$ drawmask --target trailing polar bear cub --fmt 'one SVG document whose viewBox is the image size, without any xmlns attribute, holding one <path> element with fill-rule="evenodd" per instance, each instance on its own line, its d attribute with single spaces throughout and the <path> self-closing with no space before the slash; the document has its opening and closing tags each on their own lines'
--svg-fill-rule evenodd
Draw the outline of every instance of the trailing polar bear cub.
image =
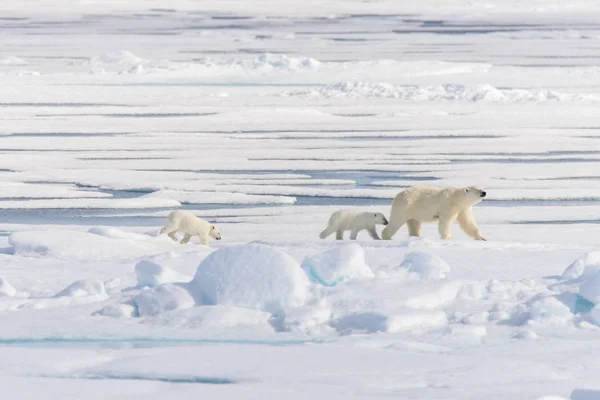
<svg viewBox="0 0 600 400">
<path fill-rule="evenodd" d="M 201 243 L 204 245 L 208 245 L 208 238 L 211 237 L 217 240 L 221 240 L 221 234 L 217 227 L 187 211 L 178 210 L 172 212 L 168 215 L 166 225 L 161 229 L 160 234 L 166 233 L 173 240 L 177 241 L 174 235 L 177 231 L 184 233 L 184 237 L 181 242 L 183 244 L 187 243 L 192 236 L 198 236 Z"/>
<path fill-rule="evenodd" d="M 329 220 L 327 228 L 320 233 L 320 237 L 322 240 L 334 232 L 336 232 L 336 240 L 342 240 L 343 238 L 344 231 L 350 230 L 351 234 L 350 239 L 355 240 L 359 231 L 363 230 L 367 230 L 372 238 L 379 240 L 379 237 L 375 227 L 378 224 L 387 225 L 388 222 L 382 213 L 363 212 L 348 210 L 341 210 L 333 213 Z"/>
<path fill-rule="evenodd" d="M 472 214 L 472 207 L 481 201 L 487 195 L 482 187 L 453 187 L 449 188 L 427 187 L 411 187 L 399 193 L 393 200 L 389 223 L 382 233 L 382 238 L 389 240 L 405 222 L 408 226 L 409 236 L 421 236 L 421 222 L 438 221 L 438 230 L 442 239 L 451 239 L 451 225 L 457 219 L 460 226 L 465 233 L 476 240 L 484 240 Z"/>
</svg>

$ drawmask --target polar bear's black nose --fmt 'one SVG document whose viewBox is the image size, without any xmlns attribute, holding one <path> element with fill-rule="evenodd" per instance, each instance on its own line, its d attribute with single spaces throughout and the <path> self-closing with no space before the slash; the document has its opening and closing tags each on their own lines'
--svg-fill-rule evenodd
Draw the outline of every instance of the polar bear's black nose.
<svg viewBox="0 0 600 400">
<path fill-rule="evenodd" d="M 485 197 L 486 196 L 486 192 L 484 191 L 482 192 L 481 193 L 481 197 Z"/>
<path fill-rule="evenodd" d="M 383 221 L 383 225 L 388 225 L 388 222 L 385 218 Z"/>
</svg>

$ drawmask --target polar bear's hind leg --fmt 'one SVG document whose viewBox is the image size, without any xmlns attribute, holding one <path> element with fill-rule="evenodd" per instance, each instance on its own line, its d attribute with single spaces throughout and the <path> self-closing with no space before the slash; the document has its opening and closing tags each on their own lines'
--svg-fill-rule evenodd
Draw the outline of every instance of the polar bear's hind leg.
<svg viewBox="0 0 600 400">
<path fill-rule="evenodd" d="M 329 226 L 319 234 L 320 239 L 324 239 L 336 231 L 335 227 Z"/>
<path fill-rule="evenodd" d="M 184 236 L 185 237 L 181 240 L 181 244 L 187 244 L 189 241 L 191 237 L 191 235 L 186 233 Z"/>
<path fill-rule="evenodd" d="M 452 237 L 451 231 L 452 223 L 456 220 L 457 216 L 456 214 L 452 215 L 448 215 L 440 214 L 440 217 L 438 225 L 438 231 L 440 235 L 442 240 L 450 240 Z"/>
<path fill-rule="evenodd" d="M 351 230 L 351 232 L 350 239 L 352 240 L 356 240 L 357 238 L 358 232 L 362 229 L 355 229 L 357 228 Z"/>
</svg>

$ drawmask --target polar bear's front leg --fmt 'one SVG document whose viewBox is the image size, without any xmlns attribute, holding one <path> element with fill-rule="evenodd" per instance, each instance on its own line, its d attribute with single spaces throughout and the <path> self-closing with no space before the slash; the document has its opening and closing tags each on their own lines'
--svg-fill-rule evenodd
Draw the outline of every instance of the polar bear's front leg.
<svg viewBox="0 0 600 400">
<path fill-rule="evenodd" d="M 199 235 L 198 236 L 201 244 L 207 246 L 208 244 L 208 236 L 203 234 Z"/>
<path fill-rule="evenodd" d="M 452 223 L 457 219 L 457 214 L 450 215 L 440 214 L 438 226 L 438 230 L 442 240 L 449 240 L 452 238 L 451 231 Z"/>
<path fill-rule="evenodd" d="M 386 225 L 382 232 L 382 240 L 390 240 L 393 236 L 404 224 L 407 220 L 402 216 L 395 216 L 393 210 L 388 221 L 388 225 Z"/>
<path fill-rule="evenodd" d="M 486 240 L 482 236 L 480 231 L 473 217 L 472 208 L 467 208 L 459 213 L 457 218 L 460 226 L 463 231 L 469 236 L 476 240 Z"/>
<path fill-rule="evenodd" d="M 421 235 L 421 222 L 413 219 L 409 219 L 407 222 L 408 229 L 409 233 L 409 236 L 413 237 L 420 237 Z"/>
<path fill-rule="evenodd" d="M 342 229 L 338 229 L 336 232 L 336 240 L 343 240 L 343 238 L 344 230 Z"/>
<path fill-rule="evenodd" d="M 379 236 L 375 227 L 372 227 L 367 230 L 368 232 L 371 237 L 372 238 L 376 240 L 381 240 Z"/>
</svg>

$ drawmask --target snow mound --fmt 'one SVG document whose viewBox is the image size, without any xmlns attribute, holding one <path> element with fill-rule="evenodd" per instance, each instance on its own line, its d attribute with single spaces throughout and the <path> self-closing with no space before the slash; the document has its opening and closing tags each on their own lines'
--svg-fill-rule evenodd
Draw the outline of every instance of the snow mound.
<svg viewBox="0 0 600 400">
<path fill-rule="evenodd" d="M 595 264 L 600 264 L 600 252 L 594 251 L 585 254 L 581 257 L 576 260 L 566 268 L 562 275 L 563 278 L 568 279 L 576 278 L 580 277 L 583 273 L 587 266 Z"/>
<path fill-rule="evenodd" d="M 8 297 L 12 297 L 16 295 L 17 291 L 7 280 L 1 277 L 0 278 L 0 297 L 4 297 L 4 296 Z"/>
<path fill-rule="evenodd" d="M 104 307 L 95 314 L 109 317 L 114 318 L 130 318 L 136 316 L 136 312 L 135 307 L 127 304 L 111 304 L 113 305 L 108 305 Z"/>
<path fill-rule="evenodd" d="M 281 94 L 285 96 L 297 96 L 311 98 L 387 98 L 411 101 L 455 101 L 478 102 L 513 103 L 526 102 L 569 101 L 594 102 L 600 101 L 600 94 L 564 94 L 549 90 L 501 89 L 488 84 L 483 84 L 472 86 L 468 86 L 457 84 L 407 86 L 384 83 L 350 82 L 340 82 L 315 89 L 306 89 L 294 91 L 286 91 Z"/>
<path fill-rule="evenodd" d="M 183 282 L 189 282 L 191 278 L 169 268 L 160 265 L 150 260 L 141 260 L 135 267 L 135 272 L 137 279 L 137 287 L 154 287 L 164 283 Z"/>
<path fill-rule="evenodd" d="M 209 305 L 223 304 L 258 309 L 272 313 L 278 313 L 287 308 L 300 306 L 304 303 L 308 295 L 308 278 L 295 260 L 287 254 L 271 246 L 255 243 L 222 248 L 209 255 L 200 265 L 190 286 L 197 298 L 201 298 Z"/>
<path fill-rule="evenodd" d="M 534 298 L 529 305 L 528 316 L 529 326 L 533 323 L 540 324 L 544 326 L 558 326 L 570 324 L 574 316 L 573 315 L 570 308 L 564 303 L 554 296 L 547 295 Z"/>
<path fill-rule="evenodd" d="M 98 301 L 102 301 L 108 298 L 103 281 L 87 279 L 88 280 L 80 280 L 76 281 L 55 295 L 54 298 L 67 297 L 87 297 L 96 299 Z"/>
<path fill-rule="evenodd" d="M 406 254 L 399 268 L 405 268 L 407 272 L 414 275 L 423 280 L 437 280 L 444 279 L 450 271 L 450 267 L 444 260 L 437 256 L 423 252 L 411 252 Z"/>
<path fill-rule="evenodd" d="M 359 278 L 363 278 L 374 277 L 373 271 L 365 262 L 365 256 L 363 248 L 356 244 L 346 244 L 310 257 L 306 257 L 302 264 L 302 267 L 310 279 L 325 286 L 334 286 L 340 283 Z"/>
<path fill-rule="evenodd" d="M 196 301 L 184 286 L 180 284 L 163 284 L 155 288 L 143 291 L 140 294 L 133 298 L 133 302 L 137 309 L 137 313 L 140 317 L 147 316 L 153 316 L 161 314 L 165 312 L 176 310 L 192 308 L 196 305 Z"/>
</svg>

